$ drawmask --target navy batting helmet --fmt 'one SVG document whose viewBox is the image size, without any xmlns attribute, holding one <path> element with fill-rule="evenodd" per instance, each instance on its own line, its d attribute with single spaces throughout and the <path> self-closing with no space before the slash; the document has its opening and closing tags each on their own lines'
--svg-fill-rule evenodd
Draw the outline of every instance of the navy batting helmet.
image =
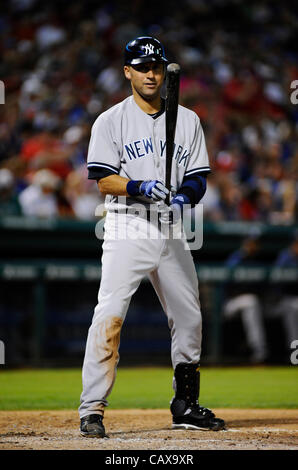
<svg viewBox="0 0 298 470">
<path fill-rule="evenodd" d="M 152 62 L 156 62 L 167 63 L 168 61 L 165 56 L 165 54 L 163 46 L 159 40 L 153 37 L 147 36 L 141 36 L 131 41 L 126 45 L 125 52 L 125 65 L 136 65 L 141 63 Z"/>
</svg>

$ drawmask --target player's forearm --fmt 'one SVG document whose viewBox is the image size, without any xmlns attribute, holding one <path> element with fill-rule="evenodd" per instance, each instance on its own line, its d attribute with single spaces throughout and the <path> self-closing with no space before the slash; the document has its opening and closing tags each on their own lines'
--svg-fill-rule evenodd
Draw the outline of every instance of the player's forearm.
<svg viewBox="0 0 298 470">
<path fill-rule="evenodd" d="M 103 195 L 124 196 L 134 197 L 139 196 L 145 196 L 149 199 L 156 201 L 164 200 L 169 191 L 164 185 L 163 183 L 157 180 L 148 180 L 144 181 L 140 180 L 132 180 L 122 177 L 118 175 L 111 175 L 106 177 L 102 178 L 98 181 L 98 185 L 99 189 Z"/>
<path fill-rule="evenodd" d="M 98 186 L 100 191 L 103 195 L 108 195 L 106 194 L 117 196 L 128 196 L 127 189 L 127 184 L 129 180 L 129 179 L 123 177 L 118 175 L 110 175 L 99 180 L 98 182 Z"/>
</svg>

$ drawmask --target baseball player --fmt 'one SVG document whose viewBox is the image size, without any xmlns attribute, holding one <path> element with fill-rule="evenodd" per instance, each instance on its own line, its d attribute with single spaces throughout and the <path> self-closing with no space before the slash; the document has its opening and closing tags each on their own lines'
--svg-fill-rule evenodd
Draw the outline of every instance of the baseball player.
<svg viewBox="0 0 298 470">
<path fill-rule="evenodd" d="M 169 190 L 165 187 L 165 104 L 161 96 L 161 89 L 165 76 L 167 61 L 163 46 L 156 38 L 144 36 L 130 41 L 125 48 L 124 75 L 131 82 L 132 95 L 99 116 L 93 125 L 88 153 L 88 177 L 97 181 L 100 193 L 104 197 L 107 211 L 104 229 L 101 281 L 98 296 L 98 300 L 88 335 L 82 373 L 83 385 L 79 410 L 81 435 L 88 437 L 105 437 L 105 431 L 103 423 L 104 410 L 114 383 L 119 356 L 120 333 L 131 299 L 144 277 L 148 276 L 159 298 L 167 318 L 171 334 L 171 356 L 174 372 L 173 383 L 174 395 L 170 408 L 173 419 L 173 428 L 222 430 L 225 424 L 223 420 L 215 417 L 212 411 L 198 405 L 200 377 L 199 366 L 201 350 L 201 316 L 197 276 L 190 250 L 184 237 L 159 237 L 163 223 L 176 224 L 184 205 L 195 206 L 204 195 L 206 188 L 206 176 L 210 170 L 203 132 L 199 119 L 195 113 L 181 106 L 178 110 L 174 153 L 172 163 L 170 213 L 171 217 L 165 217 L 164 202 Z M 150 217 L 153 208 L 161 212 L 161 220 Z M 145 210 L 130 210 L 136 206 Z"/>
</svg>

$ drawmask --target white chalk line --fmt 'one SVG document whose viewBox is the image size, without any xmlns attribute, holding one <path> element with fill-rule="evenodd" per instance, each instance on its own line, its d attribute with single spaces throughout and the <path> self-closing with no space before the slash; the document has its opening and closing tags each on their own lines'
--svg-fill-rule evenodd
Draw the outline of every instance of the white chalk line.
<svg viewBox="0 0 298 470">
<path fill-rule="evenodd" d="M 297 434 L 298 437 L 298 427 L 297 430 L 292 430 L 281 428 L 258 428 L 254 427 L 256 428 L 243 428 L 237 429 L 231 428 L 224 431 L 223 432 L 241 433 L 246 432 L 244 433 L 255 432 L 262 432 L 267 433 L 265 432 L 278 433 L 284 433 Z"/>
</svg>

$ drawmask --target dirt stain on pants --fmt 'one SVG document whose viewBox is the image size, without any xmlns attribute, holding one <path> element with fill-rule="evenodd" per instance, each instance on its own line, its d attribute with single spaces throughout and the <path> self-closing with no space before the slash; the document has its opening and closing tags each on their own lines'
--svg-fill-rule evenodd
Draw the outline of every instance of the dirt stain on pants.
<svg viewBox="0 0 298 470">
<path fill-rule="evenodd" d="M 119 350 L 121 330 L 123 321 L 120 317 L 112 317 L 97 325 L 97 338 L 96 345 L 98 361 L 99 362 L 98 366 L 103 368 L 105 375 L 105 387 L 106 389 L 103 394 L 106 398 L 110 393 L 116 377 L 116 370 L 119 360 Z"/>
<path fill-rule="evenodd" d="M 80 417 L 95 413 L 104 414 L 104 410 L 108 403 L 106 399 L 110 393 L 114 384 L 119 357 L 120 334 L 123 322 L 122 318 L 116 316 L 110 317 L 104 319 L 96 318 L 92 323 L 89 329 L 83 368 L 83 390 L 81 396 L 79 411 Z"/>
</svg>

